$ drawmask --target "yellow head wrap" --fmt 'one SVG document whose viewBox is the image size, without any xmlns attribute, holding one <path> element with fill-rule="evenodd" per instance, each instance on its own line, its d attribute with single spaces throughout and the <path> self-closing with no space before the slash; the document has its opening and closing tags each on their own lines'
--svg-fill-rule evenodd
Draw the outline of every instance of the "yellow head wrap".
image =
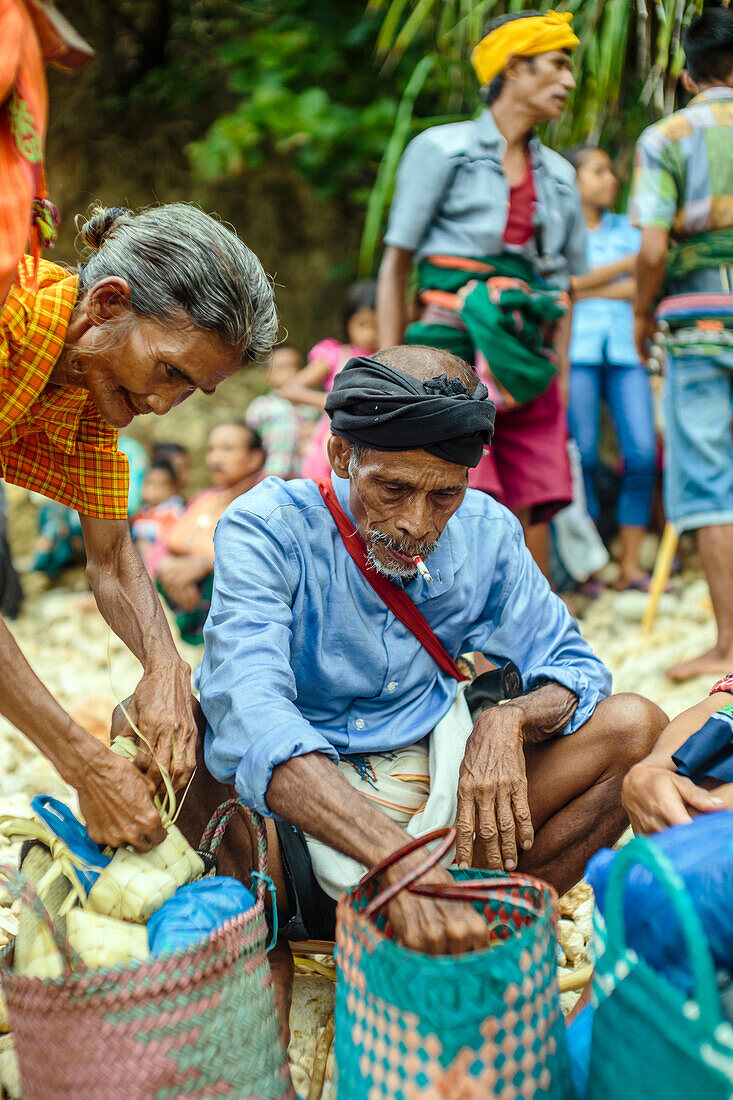
<svg viewBox="0 0 733 1100">
<path fill-rule="evenodd" d="M 471 56 L 471 62 L 481 85 L 487 85 L 503 70 L 510 55 L 514 54 L 527 57 L 558 50 L 574 50 L 579 40 L 570 27 L 572 16 L 570 12 L 559 13 L 551 10 L 540 16 L 534 16 L 508 21 L 486 36 L 474 49 Z"/>
</svg>

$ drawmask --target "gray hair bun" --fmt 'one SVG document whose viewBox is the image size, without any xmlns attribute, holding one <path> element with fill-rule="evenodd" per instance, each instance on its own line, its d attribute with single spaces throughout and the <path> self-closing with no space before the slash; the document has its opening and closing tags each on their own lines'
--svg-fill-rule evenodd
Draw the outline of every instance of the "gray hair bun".
<svg viewBox="0 0 733 1100">
<path fill-rule="evenodd" d="M 278 325 L 272 285 L 257 257 L 230 227 L 192 205 L 179 203 L 147 208 L 135 213 L 120 207 L 93 209 L 79 229 L 81 241 L 87 246 L 78 269 L 81 292 L 108 276 L 123 278 L 130 287 L 130 305 L 141 316 L 162 320 L 180 329 L 183 310 L 194 326 L 214 334 L 225 347 L 240 355 L 243 363 L 268 355 L 277 336 Z"/>
<path fill-rule="evenodd" d="M 81 214 L 77 220 L 77 226 L 80 240 L 87 249 L 97 251 L 116 226 L 124 219 L 135 217 L 129 209 L 116 206 L 107 208 L 97 205 L 91 208 L 86 218 Z"/>
</svg>

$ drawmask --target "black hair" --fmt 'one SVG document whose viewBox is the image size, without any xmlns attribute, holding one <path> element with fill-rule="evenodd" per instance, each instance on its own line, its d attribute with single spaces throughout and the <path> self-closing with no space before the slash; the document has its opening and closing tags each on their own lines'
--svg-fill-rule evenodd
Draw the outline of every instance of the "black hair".
<svg viewBox="0 0 733 1100">
<path fill-rule="evenodd" d="M 171 456 L 188 456 L 188 449 L 184 446 L 176 442 L 170 441 L 162 441 L 154 444 L 152 451 L 152 459 L 154 463 L 159 459 L 168 462 Z"/>
<path fill-rule="evenodd" d="M 575 168 L 576 172 L 586 164 L 591 154 L 597 151 L 604 151 L 599 146 L 591 144 L 579 144 L 565 151 L 563 155 L 572 165 Z"/>
<path fill-rule="evenodd" d="M 540 16 L 541 12 L 530 9 L 519 13 L 511 13 L 499 16 L 491 20 L 484 28 L 483 37 L 485 37 L 505 24 L 520 19 Z M 481 88 L 479 93 L 481 101 L 488 106 L 494 103 L 501 93 L 505 82 L 505 75 L 502 70 L 489 84 Z M 524 58 L 529 64 L 533 63 L 533 57 Z"/>
<path fill-rule="evenodd" d="M 706 83 L 727 82 L 733 71 L 733 9 L 721 7 L 712 7 L 705 10 L 693 20 L 682 38 L 686 61 L 686 67 L 692 80 L 696 83 Z"/>
<path fill-rule="evenodd" d="M 357 282 L 350 287 L 345 296 L 341 313 L 341 323 L 344 343 L 349 343 L 348 328 L 348 323 L 355 314 L 363 309 L 376 309 L 376 279 L 365 279 Z"/>
<path fill-rule="evenodd" d="M 224 426 L 231 426 L 243 429 L 248 434 L 249 440 L 249 450 L 261 450 L 264 454 L 265 450 L 262 438 L 259 432 L 248 424 L 245 420 L 235 418 L 231 418 L 222 421 L 215 425 L 211 430 Z"/>
<path fill-rule="evenodd" d="M 147 471 L 148 473 L 154 470 L 160 470 L 167 474 L 174 483 L 177 482 L 177 476 L 173 466 L 169 461 L 163 458 L 158 458 L 154 457 L 151 461 Z"/>
</svg>

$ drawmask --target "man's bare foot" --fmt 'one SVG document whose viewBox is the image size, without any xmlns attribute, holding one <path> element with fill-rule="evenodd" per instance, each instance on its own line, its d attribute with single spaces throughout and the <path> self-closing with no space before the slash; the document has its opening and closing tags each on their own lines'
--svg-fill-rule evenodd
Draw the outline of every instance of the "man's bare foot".
<svg viewBox="0 0 733 1100">
<path fill-rule="evenodd" d="M 712 680 L 719 679 L 733 671 L 733 653 L 725 654 L 715 647 L 701 656 L 679 664 L 667 670 L 666 675 L 670 680 L 680 683 L 698 676 L 706 676 Z"/>
</svg>

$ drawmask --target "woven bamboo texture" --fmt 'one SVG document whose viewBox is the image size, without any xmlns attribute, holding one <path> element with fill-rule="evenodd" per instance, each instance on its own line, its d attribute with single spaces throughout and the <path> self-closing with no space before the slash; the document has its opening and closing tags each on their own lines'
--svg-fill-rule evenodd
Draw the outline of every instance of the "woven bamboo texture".
<svg viewBox="0 0 733 1100">
<path fill-rule="evenodd" d="M 485 1100 L 495 1096 L 507 1100 L 566 1100 L 571 1094 L 565 1033 L 556 977 L 556 894 L 540 880 L 506 875 L 506 886 L 493 889 L 490 903 L 477 905 L 491 929 L 489 949 L 460 956 L 427 956 L 399 947 L 384 916 L 372 921 L 364 911 L 376 893 L 375 883 L 357 887 L 339 900 L 337 932 L 336 1055 L 339 1100 Z M 474 884 L 487 877 L 482 871 L 453 871 L 455 880 Z"/>
<path fill-rule="evenodd" d="M 266 950 L 267 928 L 264 916 L 264 885 L 260 879 L 255 908 L 228 922 L 198 946 L 112 969 L 89 970 L 64 944 L 65 974 L 54 982 L 13 974 L 11 945 L 0 956 L 0 974 L 19 1061 L 24 1100 L 161 1100 L 235 1097 L 244 1100 L 295 1100 L 279 1029 Z M 233 799 L 218 809 L 202 841 L 202 849 L 213 854 L 238 803 Z M 261 870 L 266 866 L 266 844 L 263 823 L 253 814 Z M 21 883 L 17 888 L 27 905 L 37 901 Z"/>
</svg>

